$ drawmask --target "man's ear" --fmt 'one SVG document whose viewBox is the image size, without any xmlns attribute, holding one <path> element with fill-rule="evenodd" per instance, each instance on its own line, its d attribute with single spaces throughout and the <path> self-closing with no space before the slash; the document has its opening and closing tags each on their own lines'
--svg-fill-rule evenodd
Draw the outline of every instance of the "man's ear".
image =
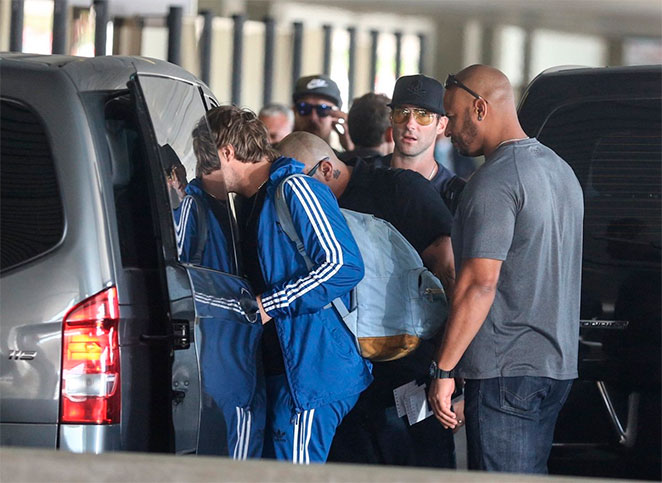
<svg viewBox="0 0 662 483">
<path fill-rule="evenodd" d="M 476 114 L 476 117 L 478 121 L 482 121 L 486 117 L 487 113 L 487 108 L 488 106 L 486 101 L 482 99 L 475 99 L 474 102 L 474 110 Z"/>
<path fill-rule="evenodd" d="M 393 141 L 393 130 L 392 126 L 389 126 L 386 130 L 384 134 L 384 142 L 388 143 L 392 143 Z"/>
<path fill-rule="evenodd" d="M 235 159 L 235 152 L 234 148 L 231 144 L 227 144 L 223 146 L 221 146 L 218 150 L 219 157 L 221 160 L 225 159 L 226 161 L 230 161 Z"/>
<path fill-rule="evenodd" d="M 329 160 L 325 160 L 320 163 L 319 171 L 326 182 L 333 178 L 333 165 Z"/>
<path fill-rule="evenodd" d="M 437 125 L 437 135 L 443 134 L 445 132 L 448 122 L 448 118 L 444 115 L 440 115 L 439 117 L 439 121 Z"/>
</svg>

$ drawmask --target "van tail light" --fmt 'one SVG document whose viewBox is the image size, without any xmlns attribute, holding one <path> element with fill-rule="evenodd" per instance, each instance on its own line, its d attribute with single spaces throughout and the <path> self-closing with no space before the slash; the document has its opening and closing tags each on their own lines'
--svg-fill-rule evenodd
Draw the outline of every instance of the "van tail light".
<svg viewBox="0 0 662 483">
<path fill-rule="evenodd" d="M 120 365 L 118 335 L 119 313 L 119 306 L 116 287 L 111 287 L 85 300 L 73 308 L 64 318 L 63 329 L 63 345 L 61 395 L 61 423 L 116 424 L 120 422 L 121 397 L 120 388 Z"/>
</svg>

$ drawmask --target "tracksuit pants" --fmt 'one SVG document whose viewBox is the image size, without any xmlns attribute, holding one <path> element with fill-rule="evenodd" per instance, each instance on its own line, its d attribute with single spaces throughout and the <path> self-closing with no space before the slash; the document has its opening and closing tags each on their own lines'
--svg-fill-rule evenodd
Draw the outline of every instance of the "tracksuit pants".
<svg viewBox="0 0 662 483">
<path fill-rule="evenodd" d="M 336 429 L 344 417 L 356 403 L 360 394 L 316 408 L 309 409 L 300 413 L 295 413 L 293 403 L 285 375 L 267 376 L 267 411 L 263 457 L 287 461 L 297 464 L 322 463 L 326 462 Z"/>
</svg>

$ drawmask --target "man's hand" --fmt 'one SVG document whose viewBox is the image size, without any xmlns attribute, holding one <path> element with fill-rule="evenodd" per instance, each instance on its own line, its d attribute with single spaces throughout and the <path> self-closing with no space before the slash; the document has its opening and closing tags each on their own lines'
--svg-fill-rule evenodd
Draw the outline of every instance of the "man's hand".
<svg viewBox="0 0 662 483">
<path fill-rule="evenodd" d="M 430 388 L 428 392 L 428 401 L 435 416 L 442 424 L 446 428 L 454 429 L 458 424 L 457 415 L 451 410 L 451 398 L 455 388 L 455 382 L 453 378 L 446 378 L 444 379 L 433 379 L 430 384 Z"/>
<path fill-rule="evenodd" d="M 339 140 L 341 145 L 345 151 L 352 151 L 355 147 L 353 143 L 349 134 L 347 119 L 347 114 L 339 109 L 331 111 L 331 116 L 333 119 L 333 129 L 337 132 L 339 136 Z"/>
<path fill-rule="evenodd" d="M 262 303 L 261 294 L 256 297 L 256 299 L 258 306 L 262 324 L 266 324 L 268 321 L 272 319 L 265 311 Z"/>
</svg>

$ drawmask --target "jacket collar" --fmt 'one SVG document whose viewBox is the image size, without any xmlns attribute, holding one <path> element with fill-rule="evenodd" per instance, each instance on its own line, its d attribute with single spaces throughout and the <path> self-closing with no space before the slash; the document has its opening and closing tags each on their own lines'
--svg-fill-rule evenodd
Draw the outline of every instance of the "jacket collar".
<svg viewBox="0 0 662 483">
<path fill-rule="evenodd" d="M 272 190 L 277 187 L 281 180 L 292 174 L 303 173 L 305 166 L 304 164 L 292 158 L 283 157 L 281 156 L 274 161 L 270 169 L 269 180 L 267 187 L 268 190 Z"/>
</svg>

